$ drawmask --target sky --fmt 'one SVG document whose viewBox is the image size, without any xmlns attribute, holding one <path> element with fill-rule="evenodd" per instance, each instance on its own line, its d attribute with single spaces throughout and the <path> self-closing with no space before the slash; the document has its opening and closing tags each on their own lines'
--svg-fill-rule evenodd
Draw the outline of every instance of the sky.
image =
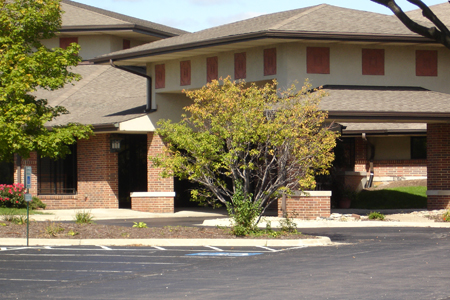
<svg viewBox="0 0 450 300">
<path fill-rule="evenodd" d="M 324 3 L 337 6 L 375 12 L 379 13 L 390 14 L 390 10 L 369 0 L 297 0 L 299 1 L 291 0 L 74 0 L 74 1 L 120 13 L 142 19 L 193 32 L 265 14 L 300 8 L 316 5 Z M 406 11 L 418 8 L 405 0 L 397 0 L 397 3 Z M 423 0 L 428 5 L 432 5 L 442 3 L 448 1 L 442 0 Z"/>
</svg>

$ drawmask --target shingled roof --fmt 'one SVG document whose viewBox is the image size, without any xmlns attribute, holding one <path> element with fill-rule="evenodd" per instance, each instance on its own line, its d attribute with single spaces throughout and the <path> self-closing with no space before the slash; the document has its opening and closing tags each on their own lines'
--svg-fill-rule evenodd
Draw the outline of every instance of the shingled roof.
<svg viewBox="0 0 450 300">
<path fill-rule="evenodd" d="M 429 6 L 429 7 L 442 22 L 448 27 L 450 27 L 450 3 L 445 2 L 440 4 Z M 436 27 L 431 22 L 422 15 L 422 11 L 421 9 L 418 9 L 407 12 L 408 16 L 419 23 L 428 27 Z"/>
<path fill-rule="evenodd" d="M 409 31 L 395 16 L 338 7 L 325 4 L 265 15 L 188 34 L 143 45 L 126 50 L 116 52 L 93 59 L 92 61 L 99 63 L 105 62 L 111 59 L 117 60 L 159 55 L 164 53 L 190 50 L 194 48 L 201 48 L 221 45 L 227 43 L 234 43 L 258 39 L 301 39 L 362 41 L 431 42 L 430 40 Z"/>
<path fill-rule="evenodd" d="M 321 102 L 321 109 L 327 110 L 329 114 L 329 119 L 350 122 L 375 122 L 379 121 L 388 122 L 419 122 L 423 123 L 428 121 L 432 122 L 447 121 L 450 119 L 450 94 L 431 91 L 417 87 L 389 87 L 367 86 L 324 86 L 324 90 L 330 95 L 323 98 Z"/>
<path fill-rule="evenodd" d="M 145 115 L 146 95 L 146 79 L 136 75 L 116 69 L 110 66 L 86 65 L 80 65 L 72 69 L 72 71 L 81 75 L 83 79 L 73 84 L 68 84 L 62 89 L 52 91 L 40 90 L 34 94 L 39 98 L 47 99 L 50 106 L 62 106 L 69 110 L 70 114 L 60 116 L 55 120 L 47 124 L 48 126 L 63 125 L 72 122 L 87 124 L 91 124 L 95 126 L 109 125 L 126 121 Z"/>
<path fill-rule="evenodd" d="M 81 30 L 107 30 L 124 28 L 122 29 L 137 29 L 143 34 L 156 35 L 164 38 L 180 35 L 186 33 L 186 31 L 132 17 L 87 5 L 68 0 L 63 0 L 61 1 L 63 13 L 62 16 L 62 25 L 61 32 L 67 32 Z"/>
</svg>

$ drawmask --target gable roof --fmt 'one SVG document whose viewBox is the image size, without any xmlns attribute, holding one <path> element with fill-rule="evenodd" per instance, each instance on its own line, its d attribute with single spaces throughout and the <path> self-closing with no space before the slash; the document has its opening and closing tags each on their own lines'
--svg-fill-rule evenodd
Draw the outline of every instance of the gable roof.
<svg viewBox="0 0 450 300">
<path fill-rule="evenodd" d="M 448 27 L 450 27 L 450 3 L 447 2 L 439 4 L 430 6 L 429 7 L 438 18 Z M 418 22 L 418 23 L 428 27 L 435 27 L 435 25 L 430 21 L 424 17 L 423 17 L 421 9 L 416 9 L 405 13 L 410 17 L 410 18 Z"/>
<path fill-rule="evenodd" d="M 147 35 L 165 38 L 180 35 L 186 33 L 186 31 L 144 20 L 109 11 L 91 6 L 68 0 L 62 0 L 61 4 L 63 12 L 62 17 L 62 27 L 60 31 L 62 33 L 70 33 L 84 31 L 91 31 L 131 30 L 143 36 Z"/>
<path fill-rule="evenodd" d="M 86 65 L 80 65 L 71 69 L 72 71 L 81 75 L 82 79 L 80 81 L 65 85 L 64 88 L 52 91 L 40 90 L 33 94 L 39 98 L 47 99 L 50 106 L 64 106 L 69 112 L 69 114 L 59 116 L 57 119 L 46 124 L 46 126 L 64 125 L 71 122 L 85 124 L 90 124 L 96 127 L 108 126 L 113 127 L 114 124 L 130 120 L 146 115 L 145 111 L 146 101 L 146 79 L 136 75 L 116 69 L 110 66 Z"/>
<path fill-rule="evenodd" d="M 260 41 L 260 43 L 272 43 L 278 39 L 298 39 L 364 41 L 431 42 L 432 41 L 409 31 L 395 16 L 338 7 L 325 4 L 320 5 L 265 15 L 188 34 L 144 45 L 98 57 L 91 61 L 98 63 L 104 63 L 110 59 L 117 60 L 127 60 L 128 65 L 134 59 L 152 56 L 172 55 L 176 52 L 183 52 L 185 56 L 187 51 L 192 51 L 199 48 L 204 52 L 206 47 L 216 47 L 210 51 L 221 51 L 220 47 L 227 44 Z M 268 41 L 262 42 L 265 38 Z"/>
</svg>

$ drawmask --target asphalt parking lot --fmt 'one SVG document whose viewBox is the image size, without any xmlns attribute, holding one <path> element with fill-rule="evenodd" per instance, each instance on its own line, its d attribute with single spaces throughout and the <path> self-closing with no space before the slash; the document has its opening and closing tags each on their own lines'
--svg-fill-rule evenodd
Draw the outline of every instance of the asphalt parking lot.
<svg viewBox="0 0 450 300">
<path fill-rule="evenodd" d="M 3 299 L 179 299 L 183 298 L 202 299 L 362 299 L 450 299 L 448 266 L 450 262 L 450 230 L 445 228 L 345 228 L 303 229 L 306 234 L 328 235 L 337 245 L 323 247 L 279 248 L 194 247 L 94 247 L 49 247 L 27 248 L 2 247 L 0 253 L 0 286 Z"/>
</svg>

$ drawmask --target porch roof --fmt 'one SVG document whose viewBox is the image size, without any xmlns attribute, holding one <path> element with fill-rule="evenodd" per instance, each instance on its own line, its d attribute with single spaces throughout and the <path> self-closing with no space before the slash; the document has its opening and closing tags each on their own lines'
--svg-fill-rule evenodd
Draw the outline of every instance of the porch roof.
<svg viewBox="0 0 450 300">
<path fill-rule="evenodd" d="M 329 85 L 322 88 L 330 95 L 323 98 L 320 105 L 321 109 L 327 110 L 329 114 L 329 119 L 339 122 L 346 122 L 369 123 L 375 122 L 394 123 L 421 123 L 450 122 L 450 94 L 431 91 L 418 87 L 400 87 L 366 86 L 341 86 Z"/>
</svg>

